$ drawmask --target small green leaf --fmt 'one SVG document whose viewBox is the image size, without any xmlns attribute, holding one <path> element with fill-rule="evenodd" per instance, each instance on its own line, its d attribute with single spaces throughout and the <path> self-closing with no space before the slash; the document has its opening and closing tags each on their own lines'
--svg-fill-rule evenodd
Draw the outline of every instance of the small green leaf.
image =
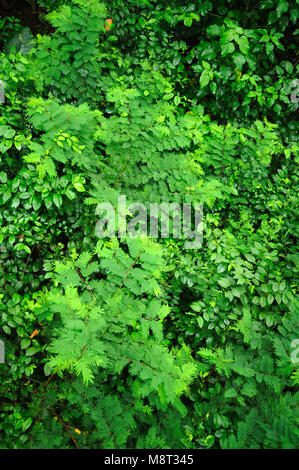
<svg viewBox="0 0 299 470">
<path fill-rule="evenodd" d="M 32 418 L 28 417 L 30 418 L 27 418 L 23 423 L 22 428 L 22 432 L 24 432 L 29 429 L 32 423 Z"/>
<path fill-rule="evenodd" d="M 79 192 L 84 192 L 85 190 L 85 189 L 82 183 L 78 182 L 74 182 L 73 185 L 75 189 Z"/>
<path fill-rule="evenodd" d="M 27 338 L 23 339 L 22 338 L 21 345 L 21 349 L 25 349 L 28 348 L 31 343 L 31 340 Z"/>
<path fill-rule="evenodd" d="M 277 15 L 279 17 L 284 13 L 288 11 L 289 7 L 289 5 L 287 1 L 283 0 L 279 2 L 276 9 Z"/>
<path fill-rule="evenodd" d="M 223 56 L 227 56 L 225 55 L 230 54 L 234 52 L 235 48 L 234 44 L 231 42 L 227 42 L 222 44 L 221 45 L 221 55 Z"/>
<path fill-rule="evenodd" d="M 240 50 L 243 54 L 247 55 L 249 48 L 249 43 L 247 37 L 243 35 L 239 38 L 238 38 L 237 42 L 239 46 Z"/>
<path fill-rule="evenodd" d="M 29 347 L 26 351 L 26 356 L 32 356 L 36 354 L 39 350 L 37 347 L 33 346 Z"/>
<path fill-rule="evenodd" d="M 2 183 L 6 183 L 7 181 L 7 176 L 6 172 L 2 171 L 0 173 L 0 182 Z"/>
</svg>

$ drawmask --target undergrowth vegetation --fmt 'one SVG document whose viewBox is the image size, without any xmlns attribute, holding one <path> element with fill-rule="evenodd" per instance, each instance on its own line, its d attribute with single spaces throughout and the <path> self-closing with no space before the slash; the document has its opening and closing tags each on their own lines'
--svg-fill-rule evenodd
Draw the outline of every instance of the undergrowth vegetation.
<svg viewBox="0 0 299 470">
<path fill-rule="evenodd" d="M 32 36 L 30 29 L 15 18 L 0 18 L 0 84 L 5 94 L 0 105 L 0 336 L 5 346 L 5 363 L 0 365 L 0 448 L 94 448 L 117 449 L 298 448 L 299 321 L 298 316 L 298 252 L 296 242 L 298 227 L 298 119 L 298 54 L 295 45 L 299 0 L 224 1 L 140 0 L 39 0 L 39 5 L 48 13 L 49 33 Z M 120 194 L 132 203 L 203 203 L 203 244 L 198 249 L 188 249 L 184 239 L 123 236 L 100 239 L 96 236 L 97 208 L 101 202 L 116 205 Z"/>
</svg>

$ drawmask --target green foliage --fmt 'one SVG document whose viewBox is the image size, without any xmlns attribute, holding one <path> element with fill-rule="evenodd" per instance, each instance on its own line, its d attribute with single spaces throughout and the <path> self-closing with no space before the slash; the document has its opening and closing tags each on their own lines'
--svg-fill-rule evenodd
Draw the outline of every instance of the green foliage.
<svg viewBox="0 0 299 470">
<path fill-rule="evenodd" d="M 0 44 L 1 50 L 14 33 L 18 33 L 19 32 L 21 28 L 20 21 L 19 19 L 12 16 L 10 17 L 2 17 L 1 15 L 0 20 Z"/>
</svg>

